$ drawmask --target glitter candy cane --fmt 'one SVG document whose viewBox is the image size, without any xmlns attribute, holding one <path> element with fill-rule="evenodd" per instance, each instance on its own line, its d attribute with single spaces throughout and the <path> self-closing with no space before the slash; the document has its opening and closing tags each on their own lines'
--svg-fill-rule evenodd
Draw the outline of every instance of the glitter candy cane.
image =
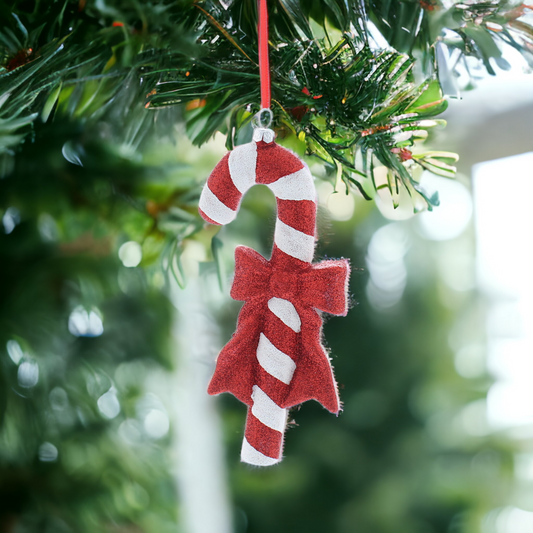
<svg viewBox="0 0 533 533">
<path fill-rule="evenodd" d="M 310 170 L 298 157 L 274 142 L 274 131 L 257 127 L 252 143 L 239 146 L 227 154 L 214 169 L 203 190 L 199 205 L 200 214 L 209 224 L 226 225 L 235 219 L 243 196 L 253 184 L 265 184 L 277 198 L 277 216 L 271 260 L 267 260 L 250 248 L 240 246 L 235 250 L 236 268 L 231 294 L 233 299 L 245 302 L 239 315 L 237 330 L 217 358 L 216 369 L 208 389 L 209 394 L 229 392 L 249 406 L 241 456 L 243 462 L 261 466 L 273 465 L 281 460 L 288 409 L 313 398 L 333 413 L 338 413 L 340 406 L 336 384 L 328 356 L 321 343 L 322 323 L 321 312 L 344 316 L 347 311 L 347 286 L 349 275 L 348 260 L 330 260 L 312 265 L 316 235 L 316 192 Z"/>
</svg>

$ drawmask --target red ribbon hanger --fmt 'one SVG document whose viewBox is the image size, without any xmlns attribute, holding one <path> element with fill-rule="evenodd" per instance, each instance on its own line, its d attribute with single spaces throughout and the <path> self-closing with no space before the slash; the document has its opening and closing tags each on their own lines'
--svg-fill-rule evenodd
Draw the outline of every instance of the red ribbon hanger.
<svg viewBox="0 0 533 533">
<path fill-rule="evenodd" d="M 268 38 L 268 19 L 267 0 L 258 0 L 258 37 L 259 59 L 260 80 L 261 92 L 261 109 L 270 109 L 271 99 L 270 72 L 269 61 Z"/>
</svg>

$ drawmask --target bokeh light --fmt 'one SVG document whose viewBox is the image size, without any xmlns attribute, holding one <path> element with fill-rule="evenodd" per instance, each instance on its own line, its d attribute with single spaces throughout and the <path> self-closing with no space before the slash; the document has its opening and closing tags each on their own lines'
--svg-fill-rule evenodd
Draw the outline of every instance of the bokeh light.
<svg viewBox="0 0 533 533">
<path fill-rule="evenodd" d="M 467 188 L 460 182 L 433 175 L 428 172 L 424 172 L 421 182 L 422 187 L 429 191 L 438 191 L 441 204 L 430 211 L 420 213 L 417 219 L 421 232 L 426 238 L 437 241 L 449 240 L 458 237 L 466 228 L 471 220 L 473 209 L 471 196 Z"/>
<path fill-rule="evenodd" d="M 26 388 L 31 388 L 35 386 L 38 382 L 39 378 L 39 367 L 36 361 L 30 360 L 26 360 L 19 365 L 18 370 L 18 382 L 21 387 Z"/>
<path fill-rule="evenodd" d="M 404 262 L 404 257 L 408 250 L 409 240 L 406 230 L 398 223 L 391 223 L 377 230 L 370 240 L 366 261 L 370 277 L 367 287 L 367 296 L 372 305 L 379 309 L 385 309 L 393 306 L 400 301 L 407 283 L 407 272 Z"/>
<path fill-rule="evenodd" d="M 55 462 L 58 458 L 58 450 L 53 444 L 49 442 L 44 442 L 39 448 L 38 452 L 39 460 L 43 462 Z"/>
<path fill-rule="evenodd" d="M 102 335 L 104 329 L 102 319 L 97 310 L 93 310 L 87 311 L 83 306 L 79 306 L 74 309 L 69 317 L 68 324 L 68 328 L 71 334 L 77 337 L 96 337 Z"/>
<path fill-rule="evenodd" d="M 130 268 L 135 267 L 139 265 L 142 259 L 142 249 L 139 243 L 132 241 L 128 241 L 122 245 L 119 249 L 118 255 L 124 266 Z"/>
<path fill-rule="evenodd" d="M 5 234 L 9 234 L 13 231 L 15 227 L 20 221 L 20 214 L 18 210 L 13 207 L 9 207 L 5 212 L 2 218 Z"/>
<path fill-rule="evenodd" d="M 12 361 L 17 365 L 18 365 L 24 355 L 24 353 L 18 342 L 14 340 L 11 340 L 7 342 L 6 346 L 8 354 Z"/>
<path fill-rule="evenodd" d="M 99 397 L 97 402 L 98 408 L 103 415 L 109 419 L 113 419 L 120 413 L 121 409 L 119 401 L 117 397 L 117 390 L 113 387 L 105 393 Z"/>
</svg>

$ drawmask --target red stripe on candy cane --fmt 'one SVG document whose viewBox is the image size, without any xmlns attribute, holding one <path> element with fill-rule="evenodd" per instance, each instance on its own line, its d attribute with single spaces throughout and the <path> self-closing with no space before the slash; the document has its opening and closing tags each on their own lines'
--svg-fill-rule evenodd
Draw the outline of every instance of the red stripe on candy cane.
<svg viewBox="0 0 533 533">
<path fill-rule="evenodd" d="M 219 200 L 229 208 L 236 211 L 239 205 L 242 196 L 239 191 L 235 186 L 231 177 L 228 162 L 230 154 L 228 152 L 217 165 L 212 172 L 210 177 L 208 186 L 212 192 L 216 195 Z"/>
<path fill-rule="evenodd" d="M 198 210 L 203 219 L 207 222 L 214 225 L 221 225 L 220 223 L 213 220 L 209 217 L 207 215 L 200 207 Z"/>
<path fill-rule="evenodd" d="M 277 216 L 283 223 L 292 227 L 301 232 L 311 236 L 315 236 L 315 222 L 317 206 L 315 202 L 303 200 L 298 201 L 286 200 L 279 200 L 277 204 L 278 210 Z"/>
<path fill-rule="evenodd" d="M 262 184 L 269 184 L 274 182 L 283 177 L 288 176 L 304 168 L 303 162 L 291 152 L 274 143 L 268 143 L 261 141 L 257 143 L 257 167 L 256 182 Z M 276 165 L 272 165 L 272 161 L 275 161 Z"/>
</svg>

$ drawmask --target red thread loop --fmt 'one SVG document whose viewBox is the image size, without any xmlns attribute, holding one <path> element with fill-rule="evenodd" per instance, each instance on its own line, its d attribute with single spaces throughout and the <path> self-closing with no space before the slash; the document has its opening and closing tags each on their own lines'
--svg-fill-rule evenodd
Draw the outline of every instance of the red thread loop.
<svg viewBox="0 0 533 533">
<path fill-rule="evenodd" d="M 259 65 L 260 74 L 261 96 L 261 109 L 270 109 L 271 98 L 270 75 L 268 48 L 268 21 L 267 0 L 258 0 L 258 13 L 259 17 L 258 28 Z"/>
</svg>

